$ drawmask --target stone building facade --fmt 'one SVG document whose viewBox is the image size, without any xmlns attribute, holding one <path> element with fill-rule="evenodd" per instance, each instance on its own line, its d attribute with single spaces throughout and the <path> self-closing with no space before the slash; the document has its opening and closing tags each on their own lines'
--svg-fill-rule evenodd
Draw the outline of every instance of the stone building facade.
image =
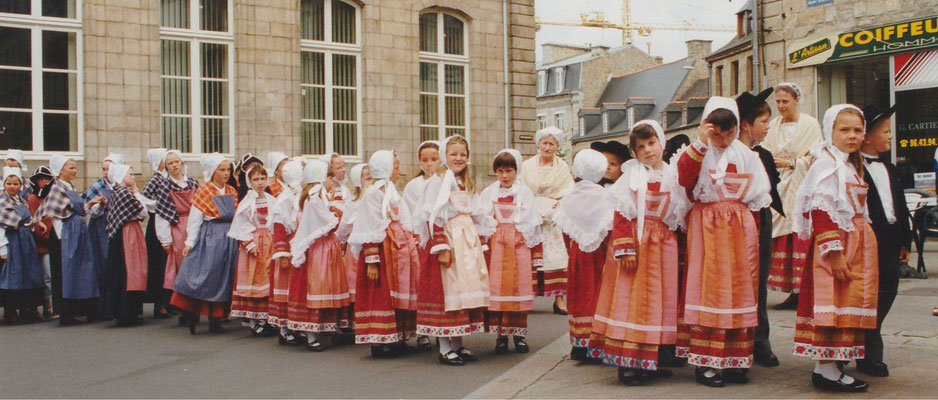
<svg viewBox="0 0 938 400">
<path fill-rule="evenodd" d="M 706 60 L 709 64 L 710 71 L 711 95 L 729 97 L 734 97 L 745 91 L 752 91 L 755 86 L 753 69 L 754 65 L 752 40 L 753 36 L 753 16 L 752 9 L 755 0 L 750 0 L 743 5 L 736 15 L 737 19 L 737 35 L 728 43 L 707 56 Z"/>
<path fill-rule="evenodd" d="M 533 0 L 482 1 L 432 0 L 384 1 L 370 0 L 8 0 L 0 8 L 0 122 L 0 149 L 24 148 L 30 168 L 46 163 L 53 153 L 67 154 L 79 161 L 79 177 L 89 183 L 100 175 L 100 161 L 109 152 L 121 152 L 143 182 L 150 173 L 145 158 L 147 148 L 164 147 L 183 149 L 192 176 L 199 176 L 198 154 L 218 150 L 234 159 L 250 151 L 264 158 L 269 150 L 310 157 L 336 151 L 353 164 L 367 159 L 377 149 L 395 149 L 401 158 L 405 179 L 419 171 L 414 150 L 420 141 L 460 132 L 470 137 L 475 177 L 489 181 L 488 165 L 494 153 L 507 145 L 532 151 L 530 139 L 536 129 L 536 97 Z"/>
</svg>

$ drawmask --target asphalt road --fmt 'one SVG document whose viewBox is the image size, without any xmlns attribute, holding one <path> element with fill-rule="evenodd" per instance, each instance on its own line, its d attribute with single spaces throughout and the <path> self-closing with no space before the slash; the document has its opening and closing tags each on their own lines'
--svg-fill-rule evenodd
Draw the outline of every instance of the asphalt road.
<svg viewBox="0 0 938 400">
<path fill-rule="evenodd" d="M 255 338 L 237 322 L 228 323 L 226 334 L 208 334 L 204 319 L 196 335 L 190 335 L 185 327 L 177 327 L 175 320 L 147 320 L 143 327 L 117 328 L 112 322 L 88 324 L 64 328 L 55 323 L 0 327 L 0 397 L 15 398 L 314 398 L 463 398 L 568 332 L 566 317 L 551 314 L 552 299 L 538 299 L 529 319 L 529 343 L 532 352 L 525 355 L 513 353 L 497 356 L 493 353 L 495 336 L 490 334 L 473 334 L 464 343 L 481 358 L 478 362 L 459 367 L 448 367 L 438 363 L 436 350 L 385 360 L 371 359 L 368 345 L 348 345 L 331 348 L 321 353 L 311 353 L 300 347 L 279 346 L 276 338 Z"/>
</svg>

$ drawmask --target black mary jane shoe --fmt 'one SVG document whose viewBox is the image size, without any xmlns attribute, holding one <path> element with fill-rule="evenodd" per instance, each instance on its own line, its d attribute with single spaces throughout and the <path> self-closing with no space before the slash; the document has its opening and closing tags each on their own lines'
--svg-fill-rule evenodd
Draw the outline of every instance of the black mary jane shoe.
<svg viewBox="0 0 938 400">
<path fill-rule="evenodd" d="M 843 380 L 844 374 L 842 374 L 838 380 L 834 381 L 827 379 L 822 375 L 817 373 L 812 373 L 812 383 L 814 387 L 822 390 L 834 392 L 853 393 L 866 392 L 870 385 L 865 381 L 854 378 L 854 382 L 849 384 L 844 383 Z"/>
<path fill-rule="evenodd" d="M 223 333 L 225 332 L 224 326 L 223 328 L 219 319 L 214 319 L 210 318 L 209 327 L 209 332 L 214 334 Z"/>
<path fill-rule="evenodd" d="M 392 346 L 387 344 L 382 344 L 378 345 L 371 345 L 371 353 L 372 357 L 377 358 L 392 358 L 396 356 L 396 352 Z"/>
<path fill-rule="evenodd" d="M 568 315 L 568 311 L 560 308 L 555 302 L 553 305 L 553 313 L 559 315 Z"/>
<path fill-rule="evenodd" d="M 771 352 L 755 352 L 754 355 L 754 362 L 764 367 L 776 367 L 780 365 L 778 358 Z"/>
<path fill-rule="evenodd" d="M 522 354 L 527 353 L 531 350 L 530 349 L 524 337 L 515 336 L 513 338 L 515 351 Z"/>
<path fill-rule="evenodd" d="M 472 354 L 469 350 L 464 347 L 460 347 L 460 348 L 455 350 L 458 355 L 463 361 L 468 362 L 473 362 L 478 360 L 478 356 Z"/>
<path fill-rule="evenodd" d="M 279 338 L 278 341 L 280 345 L 289 346 L 296 346 L 302 344 L 299 338 L 292 333 L 289 333 L 285 336 L 278 334 Z"/>
<path fill-rule="evenodd" d="M 322 352 L 325 350 L 325 346 L 318 340 L 314 340 L 313 342 L 309 342 L 306 344 L 306 348 L 308 351 L 315 352 Z"/>
<path fill-rule="evenodd" d="M 444 365 L 455 366 L 462 366 L 466 363 L 456 351 L 450 351 L 445 354 L 439 354 L 439 363 Z"/>
<path fill-rule="evenodd" d="M 720 372 L 715 375 L 711 377 L 706 377 L 704 373 L 704 369 L 698 367 L 695 372 L 695 380 L 699 383 L 705 386 L 718 388 L 726 386 L 725 385 L 723 372 Z"/>
<path fill-rule="evenodd" d="M 417 351 L 423 352 L 427 352 L 431 350 L 432 346 L 430 340 L 428 336 L 419 336 L 416 342 L 416 347 Z"/>
<path fill-rule="evenodd" d="M 508 353 L 508 341 L 507 337 L 499 337 L 496 339 L 495 352 L 496 355 L 502 355 Z"/>
<path fill-rule="evenodd" d="M 791 294 L 786 300 L 781 303 L 775 305 L 774 308 L 776 310 L 794 310 L 798 308 L 799 298 L 798 294 Z"/>
<path fill-rule="evenodd" d="M 617 376 L 619 381 L 628 386 L 640 386 L 647 382 L 648 376 L 642 373 L 641 371 L 624 367 L 618 367 L 618 371 Z M 631 371 L 633 374 L 626 374 Z"/>
<path fill-rule="evenodd" d="M 188 329 L 190 333 L 190 334 L 194 335 L 196 330 L 196 326 L 198 325 L 200 317 L 199 315 L 190 313 L 186 318 Z"/>
<path fill-rule="evenodd" d="M 570 353 L 570 359 L 576 361 L 583 361 L 587 360 L 587 348 L 573 347 Z"/>
<path fill-rule="evenodd" d="M 157 319 L 168 319 L 172 317 L 170 313 L 166 311 L 166 309 L 161 306 L 157 305 L 154 305 L 152 318 Z"/>
<path fill-rule="evenodd" d="M 748 375 L 748 371 L 739 369 L 729 369 L 724 371 L 724 378 L 725 382 L 729 383 L 742 384 L 747 384 L 750 380 Z"/>
<path fill-rule="evenodd" d="M 887 364 L 880 362 L 875 362 L 877 361 L 870 362 L 858 360 L 856 364 L 856 369 L 860 372 L 871 376 L 878 377 L 888 377 L 889 373 Z"/>
</svg>

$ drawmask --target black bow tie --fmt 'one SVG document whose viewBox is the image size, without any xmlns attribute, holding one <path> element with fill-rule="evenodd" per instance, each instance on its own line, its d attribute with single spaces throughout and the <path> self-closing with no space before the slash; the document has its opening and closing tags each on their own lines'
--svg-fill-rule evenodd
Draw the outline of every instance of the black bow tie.
<svg viewBox="0 0 938 400">
<path fill-rule="evenodd" d="M 880 157 L 873 157 L 865 155 L 863 156 L 866 161 L 871 164 L 877 162 L 881 162 L 881 163 L 885 161 Z"/>
</svg>

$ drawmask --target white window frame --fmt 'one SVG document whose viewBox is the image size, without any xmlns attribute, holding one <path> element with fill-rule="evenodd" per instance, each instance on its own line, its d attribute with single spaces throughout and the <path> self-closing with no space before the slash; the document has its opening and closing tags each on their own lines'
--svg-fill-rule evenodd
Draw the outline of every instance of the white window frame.
<svg viewBox="0 0 938 400">
<path fill-rule="evenodd" d="M 565 67 L 558 67 L 554 69 L 555 78 L 554 82 L 555 86 L 553 92 L 558 93 L 563 91 L 565 86 Z"/>
<path fill-rule="evenodd" d="M 356 155 L 340 155 L 346 162 L 361 162 L 363 159 L 362 76 L 362 12 L 361 7 L 353 1 L 339 0 L 355 8 L 356 39 L 354 44 L 332 42 L 332 0 L 324 0 L 323 35 L 323 40 L 300 39 L 301 53 L 323 53 L 324 61 L 324 85 L 308 84 L 300 83 L 300 96 L 306 88 L 321 87 L 325 88 L 324 98 L 325 102 L 324 113 L 325 119 L 321 120 L 300 118 L 301 123 L 312 122 L 320 122 L 325 124 L 325 154 L 334 153 L 334 125 L 336 121 L 334 117 L 333 91 L 335 87 L 333 81 L 333 55 L 348 55 L 355 56 L 356 62 Z M 307 157 L 314 157 L 322 154 L 302 154 Z M 345 124 L 351 121 L 340 121 Z"/>
<path fill-rule="evenodd" d="M 163 106 L 162 89 L 160 101 L 160 137 L 163 141 L 162 122 L 162 117 L 183 117 L 190 118 L 190 138 L 191 142 L 190 152 L 184 153 L 183 157 L 185 161 L 197 160 L 203 152 L 202 145 L 202 132 L 201 121 L 203 117 L 202 109 L 200 81 L 228 81 L 228 115 L 221 117 L 214 116 L 210 118 L 222 120 L 227 119 L 229 128 L 228 137 L 228 152 L 222 154 L 237 155 L 235 108 L 236 99 L 235 84 L 235 74 L 234 17 L 234 5 L 232 0 L 228 0 L 227 24 L 228 32 L 207 31 L 201 29 L 200 0 L 189 0 L 189 17 L 190 25 L 189 29 L 165 27 L 160 26 L 159 40 L 172 40 L 189 42 L 190 60 L 190 67 L 188 80 L 190 85 L 190 114 L 162 114 Z M 227 45 L 228 50 L 227 63 L 227 79 L 201 77 L 201 47 L 202 43 Z M 163 78 L 175 78 L 177 77 L 160 74 L 161 86 Z"/>
<path fill-rule="evenodd" d="M 634 106 L 628 106 L 627 111 L 627 122 L 629 127 L 633 126 L 635 122 L 635 119 Z"/>
<path fill-rule="evenodd" d="M 566 130 L 566 121 L 565 112 L 560 111 L 562 112 L 557 112 L 554 114 L 555 124 L 556 127 L 565 132 Z"/>
<path fill-rule="evenodd" d="M 548 79 L 548 75 L 546 70 L 538 71 L 537 88 L 537 95 L 540 96 L 546 94 L 547 90 Z"/>
<path fill-rule="evenodd" d="M 26 159 L 47 159 L 55 154 L 64 155 L 79 161 L 84 159 L 84 136 L 83 59 L 83 41 L 82 0 L 75 0 L 75 18 L 67 18 L 42 16 L 42 0 L 30 0 L 30 14 L 0 13 L 0 26 L 30 30 L 31 67 L 2 66 L 7 70 L 31 71 L 32 150 L 23 150 Z M 43 67 L 42 50 L 42 34 L 43 30 L 71 33 L 75 33 L 75 47 L 76 65 L 75 69 L 51 69 Z M 43 101 L 43 72 L 67 73 L 76 75 L 76 110 L 44 110 Z M 44 113 L 53 114 L 75 114 L 77 119 L 77 142 L 75 151 L 44 151 Z M 26 109 L 1 107 L 0 111 L 11 112 L 22 112 Z"/>
<path fill-rule="evenodd" d="M 433 13 L 437 15 L 437 52 L 419 51 L 418 72 L 420 63 L 427 63 L 434 64 L 437 69 L 437 87 L 435 92 L 425 92 L 419 87 L 419 95 L 437 95 L 438 119 L 437 125 L 420 124 L 419 128 L 436 128 L 438 132 L 438 140 L 444 140 L 446 136 L 446 130 L 452 128 L 463 129 L 467 140 L 471 141 L 471 115 L 470 98 L 471 86 L 470 81 L 469 22 L 456 14 L 438 10 L 427 10 L 419 12 L 419 15 Z M 445 38 L 444 19 L 445 15 L 455 18 L 463 23 L 463 55 L 445 54 Z M 446 125 L 446 118 L 445 97 L 463 97 L 465 101 L 464 126 Z M 445 65 L 463 66 L 464 75 L 463 82 L 464 90 L 463 95 L 449 94 L 445 92 Z"/>
<path fill-rule="evenodd" d="M 547 128 L 547 122 L 546 115 L 542 114 L 538 114 L 536 118 L 537 128 L 537 130 L 541 130 Z"/>
<path fill-rule="evenodd" d="M 604 111 L 603 113 L 602 111 L 602 119 L 603 131 L 604 133 L 608 133 L 610 129 L 609 124 L 608 111 Z"/>
</svg>

